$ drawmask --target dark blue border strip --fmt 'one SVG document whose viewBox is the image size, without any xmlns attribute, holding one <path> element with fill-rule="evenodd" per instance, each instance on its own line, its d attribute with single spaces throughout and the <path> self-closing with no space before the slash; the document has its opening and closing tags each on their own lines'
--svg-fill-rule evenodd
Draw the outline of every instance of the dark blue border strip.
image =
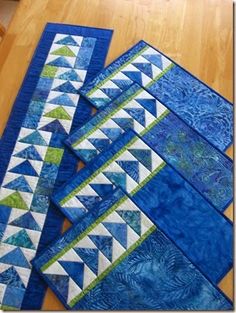
<svg viewBox="0 0 236 313">
<path fill-rule="evenodd" d="M 48 23 L 43 32 L 33 56 L 22 84 L 17 96 L 1 140 L 0 151 L 1 158 L 0 167 L 0 185 L 4 177 L 17 139 L 30 102 L 38 82 L 40 74 L 44 65 L 52 42 L 56 33 L 60 33 L 74 35 L 97 38 L 92 59 L 87 73 L 86 81 L 92 79 L 96 73 L 103 68 L 110 43 L 113 31 L 98 28 L 59 24 Z M 22 309 L 40 309 L 42 304 L 46 288 L 46 284 L 41 279 L 33 268 L 30 278 L 24 300 L 22 305 Z M 47 244 L 53 240 L 61 231 L 62 224 L 64 220 L 64 216 L 52 205 L 50 205 L 41 237 L 37 253 Z M 77 160 L 70 152 L 65 150 L 64 156 L 60 166 L 58 178 L 55 187 L 57 187 L 70 176 L 76 172 Z M 78 127 L 80 123 L 84 122 L 90 117 L 92 108 L 90 104 L 85 99 L 81 99 L 73 121 L 72 129 Z M 81 116 L 81 110 L 86 112 Z"/>
</svg>

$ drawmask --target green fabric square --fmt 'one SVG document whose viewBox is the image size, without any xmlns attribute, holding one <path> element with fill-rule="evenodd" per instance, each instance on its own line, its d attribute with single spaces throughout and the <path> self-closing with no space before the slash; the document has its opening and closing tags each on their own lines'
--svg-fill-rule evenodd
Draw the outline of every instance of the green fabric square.
<svg viewBox="0 0 236 313">
<path fill-rule="evenodd" d="M 60 164 L 63 154 L 64 150 L 62 149 L 50 147 L 48 147 L 45 159 L 44 161 L 50 163 L 58 165 Z"/>
<path fill-rule="evenodd" d="M 41 78 L 42 77 L 54 78 L 56 74 L 58 68 L 54 66 L 46 65 L 45 65 L 41 74 Z"/>
</svg>

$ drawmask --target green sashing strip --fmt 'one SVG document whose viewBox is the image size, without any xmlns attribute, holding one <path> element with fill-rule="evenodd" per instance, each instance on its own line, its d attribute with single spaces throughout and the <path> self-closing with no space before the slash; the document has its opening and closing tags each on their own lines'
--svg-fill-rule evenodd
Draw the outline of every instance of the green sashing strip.
<svg viewBox="0 0 236 313">
<path fill-rule="evenodd" d="M 18 312 L 19 308 L 14 307 L 5 305 L 0 305 L 0 310 L 7 311 L 16 311 L 17 310 Z"/>
<path fill-rule="evenodd" d="M 81 240 L 92 230 L 101 222 L 111 213 L 129 197 L 125 195 L 118 201 L 108 210 L 103 214 L 83 232 L 76 238 L 72 241 L 71 241 L 69 245 L 68 245 L 51 259 L 41 267 L 41 271 L 43 272 L 55 262 L 69 250 L 72 248 Z"/>
<path fill-rule="evenodd" d="M 76 188 L 69 194 L 58 203 L 62 206 L 74 196 L 94 178 L 104 169 L 110 164 L 117 158 L 131 145 L 139 139 L 139 137 L 135 136 L 124 146 L 123 146 L 121 150 L 120 150 L 110 159 L 105 163 L 98 169 L 89 177 L 81 184 Z"/>
<path fill-rule="evenodd" d="M 138 241 L 137 241 L 128 249 L 113 263 L 100 275 L 88 286 L 78 295 L 73 299 L 69 302 L 69 306 L 72 307 L 82 298 L 92 289 L 106 276 L 120 263 L 134 250 L 153 232 L 156 230 L 156 226 L 154 224 L 149 230 L 140 237 Z"/>
<path fill-rule="evenodd" d="M 95 131 L 103 124 L 110 119 L 110 117 L 114 115 L 116 113 L 122 108 L 130 101 L 144 90 L 142 88 L 141 86 L 136 92 L 127 99 L 118 105 L 118 107 L 114 110 L 105 116 L 104 119 L 103 119 L 89 131 L 83 136 L 74 143 L 71 145 L 74 147 L 80 143 Z"/>
<path fill-rule="evenodd" d="M 142 54 L 143 52 L 149 48 L 149 46 L 146 46 L 138 52 L 131 58 L 118 68 L 107 77 L 96 85 L 96 86 L 89 91 L 86 95 L 88 97 L 95 91 L 98 89 L 105 83 L 113 77 L 119 72 L 127 65 L 132 62 L 135 58 Z"/>
</svg>

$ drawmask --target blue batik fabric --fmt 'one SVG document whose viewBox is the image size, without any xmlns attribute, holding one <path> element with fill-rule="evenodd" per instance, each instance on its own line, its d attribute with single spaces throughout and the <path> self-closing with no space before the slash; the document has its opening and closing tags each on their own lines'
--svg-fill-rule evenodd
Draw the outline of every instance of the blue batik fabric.
<svg viewBox="0 0 236 313">
<path fill-rule="evenodd" d="M 138 202 L 138 206 L 174 241 L 211 281 L 218 282 L 228 271 L 232 266 L 232 223 L 222 215 L 203 197 L 177 172 L 169 165 L 146 143 L 133 131 L 129 130 L 110 145 L 108 149 L 102 152 L 82 170 L 73 177 L 54 194 L 52 198 L 54 202 L 69 219 L 73 223 L 77 221 L 89 211 L 116 187 L 120 187 L 131 196 L 133 200 Z"/>
<path fill-rule="evenodd" d="M 233 136 L 233 108 L 232 104 L 178 65 L 172 60 L 145 42 L 141 41 L 134 46 L 105 69 L 93 80 L 80 89 L 81 94 L 91 101 L 95 107 L 99 108 L 107 106 L 118 96 L 135 82 L 144 87 L 158 99 L 204 137 L 211 143 L 222 151 L 224 151 L 231 145 Z"/>
<path fill-rule="evenodd" d="M 9 310 L 25 308 L 26 309 L 40 309 L 45 289 L 45 284 L 33 270 L 30 262 L 45 245 L 60 234 L 63 217 L 50 205 L 49 200 L 54 188 L 63 182 L 76 171 L 76 159 L 68 152 L 64 153 L 64 146 L 63 142 L 72 128 L 80 126 L 80 121 L 88 119 L 91 114 L 91 108 L 86 101 L 79 101 L 78 89 L 82 86 L 86 79 L 92 78 L 93 74 L 102 69 L 112 32 L 108 30 L 104 30 L 68 25 L 48 24 L 45 29 L 14 105 L 12 113 L 1 141 L 0 154 L 2 158 L 0 165 L 0 240 L 0 308 Z M 82 117 L 80 111 L 82 107 L 85 113 Z"/>
<path fill-rule="evenodd" d="M 232 201 L 233 195 L 233 163 L 230 158 L 225 155 L 215 148 L 207 141 L 147 91 L 137 84 L 133 84 L 130 88 L 125 91 L 118 97 L 107 107 L 99 112 L 91 119 L 67 138 L 66 143 L 75 153 L 82 160 L 87 163 L 103 151 L 123 133 L 130 128 L 136 131 L 151 147 L 154 150 L 172 166 L 208 200 L 213 205 L 221 212 L 225 210 Z"/>
<path fill-rule="evenodd" d="M 33 261 L 35 267 L 62 302 L 67 309 L 74 310 L 191 310 L 225 310 L 232 309 L 232 304 L 217 287 L 212 284 L 189 260 L 158 227 L 154 221 L 124 192 L 118 189 L 108 197 L 96 205 L 84 217 L 59 239 L 48 247 L 40 256 Z"/>
</svg>

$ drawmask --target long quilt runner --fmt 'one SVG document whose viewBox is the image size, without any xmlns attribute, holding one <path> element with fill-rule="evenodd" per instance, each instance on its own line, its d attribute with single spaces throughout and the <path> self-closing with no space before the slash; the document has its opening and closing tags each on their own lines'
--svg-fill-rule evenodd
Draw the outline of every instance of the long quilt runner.
<svg viewBox="0 0 236 313">
<path fill-rule="evenodd" d="M 233 195 L 233 163 L 231 159 L 222 153 L 186 124 L 152 95 L 137 84 L 134 84 L 115 99 L 111 104 L 100 112 L 87 123 L 68 137 L 66 141 L 67 145 L 74 151 L 76 155 L 86 163 L 90 161 L 107 148 L 109 144 L 115 140 L 129 128 L 134 129 L 150 146 L 154 150 L 171 165 L 189 182 L 212 204 L 220 211 L 224 211 L 232 201 Z"/>
<path fill-rule="evenodd" d="M 174 112 L 190 126 L 192 127 L 210 142 L 222 151 L 226 150 L 228 146 L 232 144 L 233 132 L 233 108 L 232 104 L 196 78 L 163 54 L 144 41 L 141 41 L 107 67 L 93 80 L 80 89 L 80 93 L 92 102 L 95 107 L 99 108 L 107 106 L 118 96 L 135 82 L 144 87 L 158 99 Z"/>
<path fill-rule="evenodd" d="M 53 244 L 40 256 L 33 263 L 41 275 L 63 303 L 66 308 L 76 310 L 163 310 L 221 310 L 232 309 L 232 303 L 221 292 L 218 288 L 213 286 L 209 281 L 186 257 L 158 227 L 156 223 L 124 192 L 118 189 L 108 197 L 99 203 L 73 227 Z"/>
<path fill-rule="evenodd" d="M 232 265 L 232 223 L 226 218 L 216 211 L 214 207 L 207 201 L 145 142 L 133 130 L 129 130 L 110 145 L 108 149 L 102 152 L 91 162 L 56 192 L 52 198 L 54 202 L 68 218 L 71 222 L 75 222 L 94 207 L 116 187 L 120 187 L 130 195 L 132 200 L 137 201 L 139 206 L 186 254 L 210 280 L 216 283 L 228 272 Z"/>
<path fill-rule="evenodd" d="M 30 262 L 43 247 L 59 234 L 63 218 L 49 203 L 49 198 L 54 188 L 62 183 L 76 171 L 76 159 L 68 152 L 64 153 L 64 146 L 63 141 L 73 127 L 77 127 L 91 115 L 91 107 L 86 100 L 79 101 L 78 89 L 82 86 L 86 79 L 91 79 L 103 66 L 111 37 L 113 31 L 76 26 L 53 24 L 48 24 L 44 31 L 16 101 L 8 124 L 1 140 L 0 154 L 2 158 L 0 164 L 0 180 L 1 184 L 0 195 L 0 303 L 1 309 L 40 309 L 45 285 L 32 269 Z"/>
</svg>

